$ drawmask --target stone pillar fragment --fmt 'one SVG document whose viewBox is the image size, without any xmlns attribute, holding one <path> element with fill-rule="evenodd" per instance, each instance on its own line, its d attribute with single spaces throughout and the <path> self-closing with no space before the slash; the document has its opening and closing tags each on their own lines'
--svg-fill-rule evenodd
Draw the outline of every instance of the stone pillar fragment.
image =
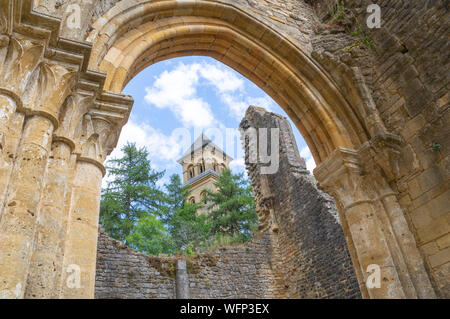
<svg viewBox="0 0 450 319">
<path fill-rule="evenodd" d="M 245 163 L 255 196 L 256 209 L 259 218 L 260 230 L 270 234 L 273 247 L 272 251 L 273 269 L 286 296 L 290 298 L 360 298 L 361 296 L 353 267 L 357 263 L 351 261 L 349 255 L 351 248 L 347 249 L 345 236 L 333 202 L 330 197 L 318 189 L 316 182 L 306 169 L 306 163 L 300 156 L 291 127 L 287 119 L 258 107 L 250 106 L 240 124 L 241 138 L 245 152 Z M 269 164 L 258 156 L 258 145 L 264 145 L 266 141 L 265 152 L 272 155 Z M 278 128 L 278 138 L 268 137 L 259 132 L 273 131 Z M 262 168 L 269 166 L 280 168 L 275 172 L 262 174 Z"/>
<path fill-rule="evenodd" d="M 179 299 L 189 299 L 190 295 L 189 290 L 189 282 L 186 264 L 186 260 L 182 259 L 178 259 L 177 261 L 176 268 L 176 298 Z"/>
</svg>

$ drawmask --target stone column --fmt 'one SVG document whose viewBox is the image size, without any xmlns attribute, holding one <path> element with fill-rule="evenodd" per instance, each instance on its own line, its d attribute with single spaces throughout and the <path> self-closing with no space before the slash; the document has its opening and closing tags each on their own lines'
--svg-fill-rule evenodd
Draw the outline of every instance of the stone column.
<svg viewBox="0 0 450 319">
<path fill-rule="evenodd" d="M 340 148 L 333 152 L 328 159 L 316 168 L 315 173 L 321 187 L 326 191 L 333 195 L 337 203 L 344 230 L 354 265 L 360 268 L 356 270 L 363 294 L 372 298 L 400 298 L 415 297 L 406 294 L 398 273 L 396 264 L 389 248 L 388 241 L 383 230 L 383 223 L 380 219 L 380 208 L 374 204 L 374 192 L 369 188 L 370 182 L 365 181 L 363 173 L 359 164 L 357 153 L 351 150 Z M 380 288 L 367 288 L 366 283 L 370 275 L 368 271 L 369 265 L 376 265 L 380 270 Z"/>
<path fill-rule="evenodd" d="M 68 220 L 67 233 L 60 287 L 60 298 L 94 298 L 95 275 L 97 251 L 98 227 L 99 213 L 101 194 L 101 184 L 102 178 L 106 172 L 103 163 L 106 156 L 113 148 L 117 141 L 118 131 L 114 123 L 103 117 L 86 114 L 83 121 L 83 131 L 81 141 L 81 153 L 78 157 L 75 170 Z"/>
<path fill-rule="evenodd" d="M 79 127 L 84 114 L 93 106 L 91 97 L 87 97 L 77 93 L 68 97 L 63 105 L 59 120 L 60 124 L 53 137 L 52 152 L 49 160 L 41 211 L 38 217 L 35 241 L 35 247 L 30 266 L 25 298 L 58 298 L 62 269 L 62 265 L 70 204 L 73 177 L 75 166 L 76 155 L 74 154 L 76 145 L 74 136 L 80 131 Z"/>
<path fill-rule="evenodd" d="M 187 181 L 189 178 L 189 171 L 186 169 L 187 170 L 183 171 L 183 182 Z"/>
<path fill-rule="evenodd" d="M 382 228 L 385 235 L 406 295 L 409 298 L 437 298 L 424 265 L 424 261 L 419 252 L 414 236 L 411 231 L 405 217 L 405 213 L 401 208 L 395 193 L 389 183 L 396 180 L 398 176 L 398 159 L 401 141 L 397 136 L 386 132 L 385 134 L 376 136 L 364 144 L 358 151 L 359 159 L 372 184 L 376 191 L 377 198 L 373 201 L 379 208 L 379 216 L 382 223 Z"/>
<path fill-rule="evenodd" d="M 53 298 L 57 297 L 57 283 L 58 275 L 60 270 L 65 238 L 67 219 L 66 201 L 68 192 L 70 191 L 69 185 L 70 160 L 72 147 L 64 141 L 54 141 L 52 148 L 51 158 L 49 159 L 47 175 L 45 181 L 44 196 L 42 200 L 42 206 L 37 221 L 35 247 L 31 261 L 25 296 L 25 298 Z"/>
<path fill-rule="evenodd" d="M 0 227 L 0 280 L 0 298 L 23 298 L 29 263 L 32 251 L 36 216 L 39 210 L 40 198 L 44 183 L 44 179 L 54 125 L 50 119 L 39 115 L 33 115 L 26 118 L 22 137 L 19 147 L 19 152 L 14 166 L 5 204 L 6 206 L 1 216 Z"/>
<path fill-rule="evenodd" d="M 100 201 L 101 182 L 104 172 L 99 163 L 83 159 L 79 159 L 76 164 L 75 174 L 69 213 L 67 233 L 64 256 L 60 292 L 60 298 L 94 298 L 94 292 L 96 261 L 98 229 L 98 224 Z"/>
<path fill-rule="evenodd" d="M 25 91 L 31 91 L 27 84 L 37 84 L 31 71 L 36 69 L 41 60 L 41 55 L 44 49 L 42 45 L 33 41 L 18 38 L 0 34 L 0 204 L 5 202 L 7 188 L 11 177 L 13 165 L 18 152 L 18 147 L 22 133 L 25 116 L 24 99 Z M 36 105 L 36 99 L 32 99 L 30 104 Z M 0 217 L 4 208 L 0 206 Z M 2 30 L 0 22 L 0 33 Z"/>
<path fill-rule="evenodd" d="M 21 101 L 15 101 L 13 97 L 7 92 L 2 93 L 0 88 L 0 203 L 3 203 L 6 195 L 6 191 L 10 178 L 15 156 L 22 132 L 23 124 L 25 117 L 24 113 L 16 112 L 17 108 L 17 104 Z M 0 208 L 0 217 L 1 219 L 2 208 Z"/>
<path fill-rule="evenodd" d="M 425 268 L 423 259 L 417 247 L 417 244 L 405 218 L 404 213 L 399 204 L 396 195 L 391 191 L 381 195 L 382 203 L 388 215 L 388 217 L 403 257 L 405 255 L 405 262 L 416 294 L 418 298 L 431 298 L 435 300 L 436 296 L 429 277 Z"/>
<path fill-rule="evenodd" d="M 36 45 L 31 42 L 11 40 L 10 51 L 16 53 L 19 58 L 8 61 L 9 70 L 0 70 L 7 75 L 6 85 L 10 86 L 22 78 L 25 83 L 15 84 L 14 88 L 22 88 L 20 99 L 21 107 L 20 111 L 26 114 L 24 126 L 8 184 L 5 197 L 4 205 L 1 209 L 0 232 L 0 292 L 0 298 L 20 298 L 24 296 L 30 262 L 34 246 L 36 223 L 41 206 L 41 201 L 53 132 L 58 124 L 58 119 L 61 106 L 75 84 L 76 80 L 75 72 L 71 71 L 60 65 L 41 61 L 42 46 Z"/>
</svg>

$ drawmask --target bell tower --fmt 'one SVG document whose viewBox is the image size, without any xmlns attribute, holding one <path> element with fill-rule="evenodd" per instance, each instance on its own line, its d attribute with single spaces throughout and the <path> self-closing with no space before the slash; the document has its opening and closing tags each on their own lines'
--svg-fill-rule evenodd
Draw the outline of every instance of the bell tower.
<svg viewBox="0 0 450 319">
<path fill-rule="evenodd" d="M 191 194 L 188 200 L 192 202 L 199 203 L 203 200 L 204 194 L 203 190 L 208 189 L 214 191 L 215 189 L 214 183 L 217 181 L 220 174 L 223 170 L 229 168 L 229 163 L 234 159 L 229 156 L 219 147 L 210 140 L 203 132 L 177 162 L 182 166 L 183 172 L 183 181 L 184 185 L 190 185 Z"/>
</svg>

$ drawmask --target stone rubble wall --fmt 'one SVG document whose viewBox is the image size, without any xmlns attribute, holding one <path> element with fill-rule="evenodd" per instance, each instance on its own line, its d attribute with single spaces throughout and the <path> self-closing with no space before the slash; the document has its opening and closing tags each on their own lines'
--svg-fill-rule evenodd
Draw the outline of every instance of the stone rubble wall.
<svg viewBox="0 0 450 319">
<path fill-rule="evenodd" d="M 97 264 L 95 282 L 95 299 L 127 299 L 131 298 L 138 299 L 154 299 L 158 298 L 167 299 L 171 299 L 175 297 L 175 288 L 176 260 L 173 258 L 161 258 L 149 256 L 129 248 L 122 243 L 109 237 L 100 227 L 98 240 L 97 259 Z"/>
<path fill-rule="evenodd" d="M 251 242 L 246 244 L 219 248 L 213 251 L 193 256 L 187 258 L 187 267 L 189 286 L 189 293 L 191 298 L 269 298 L 283 297 L 283 287 L 277 282 L 273 272 L 270 258 L 271 244 L 269 236 L 265 234 L 260 234 Z M 130 298 L 141 299 L 169 299 L 176 298 L 176 257 L 158 257 L 148 256 L 132 249 L 113 239 L 100 228 L 98 242 L 97 267 L 95 285 L 95 298 L 100 299 L 114 298 L 126 299 Z"/>
</svg>

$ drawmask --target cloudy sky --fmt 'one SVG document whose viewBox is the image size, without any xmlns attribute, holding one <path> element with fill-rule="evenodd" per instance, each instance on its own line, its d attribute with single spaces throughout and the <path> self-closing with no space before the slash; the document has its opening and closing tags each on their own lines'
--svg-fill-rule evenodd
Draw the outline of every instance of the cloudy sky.
<svg viewBox="0 0 450 319">
<path fill-rule="evenodd" d="M 205 57 L 187 57 L 173 59 L 158 63 L 149 67 L 140 73 L 128 84 L 123 93 L 133 96 L 135 103 L 129 120 L 122 130 L 118 146 L 108 158 L 121 157 L 120 148 L 128 141 L 147 147 L 153 168 L 159 171 L 165 170 L 166 172 L 161 184 L 166 183 L 173 172 L 181 175 L 181 167 L 176 161 L 201 133 L 203 132 L 235 159 L 230 165 L 233 172 L 244 172 L 243 155 L 237 128 L 249 105 L 256 105 L 285 116 L 285 112 L 266 94 L 254 84 L 232 69 L 213 59 Z M 311 154 L 299 132 L 291 122 L 300 152 L 307 162 L 307 168 L 311 171 L 315 166 Z"/>
</svg>

